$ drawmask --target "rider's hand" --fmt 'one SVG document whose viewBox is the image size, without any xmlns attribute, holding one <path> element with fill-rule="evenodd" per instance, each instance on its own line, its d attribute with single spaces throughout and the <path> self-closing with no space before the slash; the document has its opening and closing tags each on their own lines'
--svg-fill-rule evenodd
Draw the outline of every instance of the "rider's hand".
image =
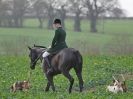
<svg viewBox="0 0 133 99">
<path fill-rule="evenodd" d="M 47 48 L 51 48 L 51 44 L 50 46 Z"/>
</svg>

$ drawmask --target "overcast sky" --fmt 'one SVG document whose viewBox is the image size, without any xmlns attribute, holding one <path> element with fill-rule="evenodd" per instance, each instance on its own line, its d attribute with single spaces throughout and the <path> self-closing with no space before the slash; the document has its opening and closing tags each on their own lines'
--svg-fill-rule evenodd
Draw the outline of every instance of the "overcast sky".
<svg viewBox="0 0 133 99">
<path fill-rule="evenodd" d="M 127 13 L 126 11 L 127 16 L 132 16 L 133 18 L 133 0 L 119 0 L 121 7 L 127 11 Z"/>
</svg>

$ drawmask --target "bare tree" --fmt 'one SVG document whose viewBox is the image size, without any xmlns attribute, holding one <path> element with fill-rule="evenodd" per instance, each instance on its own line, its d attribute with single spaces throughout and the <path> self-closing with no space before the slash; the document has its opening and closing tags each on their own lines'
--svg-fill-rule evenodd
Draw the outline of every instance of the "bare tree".
<svg viewBox="0 0 133 99">
<path fill-rule="evenodd" d="M 2 26 L 2 21 L 3 15 L 5 11 L 5 7 L 4 9 L 5 5 L 2 1 L 3 0 L 0 0 L 0 26 Z"/>
<path fill-rule="evenodd" d="M 0 27 L 2 23 L 1 16 L 2 16 L 1 14 L 1 10 L 2 6 L 1 8 L 2 4 L 2 0 L 0 0 Z"/>
<path fill-rule="evenodd" d="M 65 29 L 65 24 L 66 12 L 67 12 L 65 8 L 66 5 L 64 4 L 62 4 L 58 10 L 57 8 L 56 17 L 57 17 L 61 19 L 63 28 Z"/>
<path fill-rule="evenodd" d="M 118 0 L 83 0 L 84 4 L 85 8 L 86 6 L 87 12 L 87 16 L 90 21 L 90 26 L 91 32 L 97 32 L 96 23 L 97 25 L 97 20 L 100 15 L 104 13 L 106 15 L 107 15 L 111 12 L 117 7 L 119 7 L 118 2 Z"/>
<path fill-rule="evenodd" d="M 40 23 L 39 28 L 43 28 L 44 19 L 46 12 L 46 6 L 47 6 L 45 2 L 43 1 L 45 0 L 37 0 L 34 4 L 33 6 L 35 10 L 37 18 L 38 18 L 39 22 Z"/>
<path fill-rule="evenodd" d="M 49 29 L 53 29 L 53 27 L 52 26 L 55 14 L 54 13 L 54 9 L 51 4 L 50 6 L 49 4 L 48 9 L 48 21 L 47 28 Z"/>
<path fill-rule="evenodd" d="M 123 9 L 121 9 L 117 7 L 115 8 L 114 8 L 111 14 L 111 16 L 117 18 L 126 17 L 126 15 Z"/>
<path fill-rule="evenodd" d="M 23 17 L 27 8 L 29 3 L 28 2 L 27 0 L 13 0 L 13 6 L 12 10 L 14 22 L 15 23 L 15 27 L 23 27 Z"/>
<path fill-rule="evenodd" d="M 82 0 L 69 0 L 70 4 L 70 9 L 71 13 L 74 13 L 74 31 L 80 32 L 81 30 L 81 25 L 80 27 L 81 23 L 81 17 L 80 16 L 82 12 L 82 8 L 81 10 L 82 6 Z"/>
<path fill-rule="evenodd" d="M 47 28 L 49 29 L 53 29 L 52 25 L 53 23 L 54 18 L 60 18 L 62 21 L 62 25 L 65 29 L 65 25 L 66 11 L 66 7 L 65 9 L 66 5 L 67 7 L 66 0 L 48 0 L 46 1 L 47 7 L 47 11 L 48 19 L 48 23 Z"/>
<path fill-rule="evenodd" d="M 4 1 L 0 0 L 0 26 L 4 26 L 5 27 L 9 26 L 10 21 L 9 10 L 10 9 L 9 5 L 7 1 Z"/>
<path fill-rule="evenodd" d="M 54 18 L 55 18 L 55 12 L 54 7 L 56 3 L 56 0 L 44 0 L 46 4 L 47 14 L 48 20 L 47 29 L 53 29 L 53 26 L 52 26 Z"/>
</svg>

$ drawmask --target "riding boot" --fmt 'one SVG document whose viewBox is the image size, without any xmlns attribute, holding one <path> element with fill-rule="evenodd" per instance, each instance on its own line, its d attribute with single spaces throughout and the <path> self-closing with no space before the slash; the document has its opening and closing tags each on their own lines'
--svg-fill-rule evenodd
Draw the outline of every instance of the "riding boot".
<svg viewBox="0 0 133 99">
<path fill-rule="evenodd" d="M 50 69 L 52 67 L 48 58 L 49 57 L 45 57 L 44 59 Z"/>
<path fill-rule="evenodd" d="M 49 74 L 53 72 L 53 70 L 48 57 L 45 57 L 44 59 L 47 64 L 49 69 L 48 68 L 47 74 Z"/>
</svg>

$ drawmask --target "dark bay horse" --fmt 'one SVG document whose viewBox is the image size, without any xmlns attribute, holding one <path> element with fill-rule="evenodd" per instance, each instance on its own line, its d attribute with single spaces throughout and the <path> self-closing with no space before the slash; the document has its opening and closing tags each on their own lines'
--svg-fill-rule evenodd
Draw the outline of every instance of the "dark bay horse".
<svg viewBox="0 0 133 99">
<path fill-rule="evenodd" d="M 73 67 L 75 71 L 79 81 L 79 84 L 80 92 L 82 92 L 83 88 L 82 70 L 82 66 L 83 62 L 82 57 L 78 50 L 76 50 L 72 48 L 66 48 L 56 54 L 57 55 L 52 56 L 51 61 L 51 67 L 48 66 L 44 60 L 43 61 L 42 55 L 47 49 L 45 47 L 39 46 L 35 46 L 33 47 L 28 47 L 30 51 L 30 52 L 29 56 L 31 60 L 30 67 L 31 69 L 35 69 L 35 66 L 38 60 L 40 59 L 42 62 L 42 66 L 44 74 L 45 73 L 47 80 L 48 80 L 47 85 L 45 89 L 45 91 L 49 91 L 49 87 L 51 86 L 53 91 L 55 91 L 55 85 L 54 87 L 53 77 L 58 74 L 63 74 L 67 79 L 68 77 L 68 79 L 70 83 L 69 89 L 69 93 L 71 93 L 72 88 L 74 81 L 74 79 L 70 74 L 69 72 Z M 51 69 L 52 67 L 52 72 L 47 72 Z"/>
</svg>

